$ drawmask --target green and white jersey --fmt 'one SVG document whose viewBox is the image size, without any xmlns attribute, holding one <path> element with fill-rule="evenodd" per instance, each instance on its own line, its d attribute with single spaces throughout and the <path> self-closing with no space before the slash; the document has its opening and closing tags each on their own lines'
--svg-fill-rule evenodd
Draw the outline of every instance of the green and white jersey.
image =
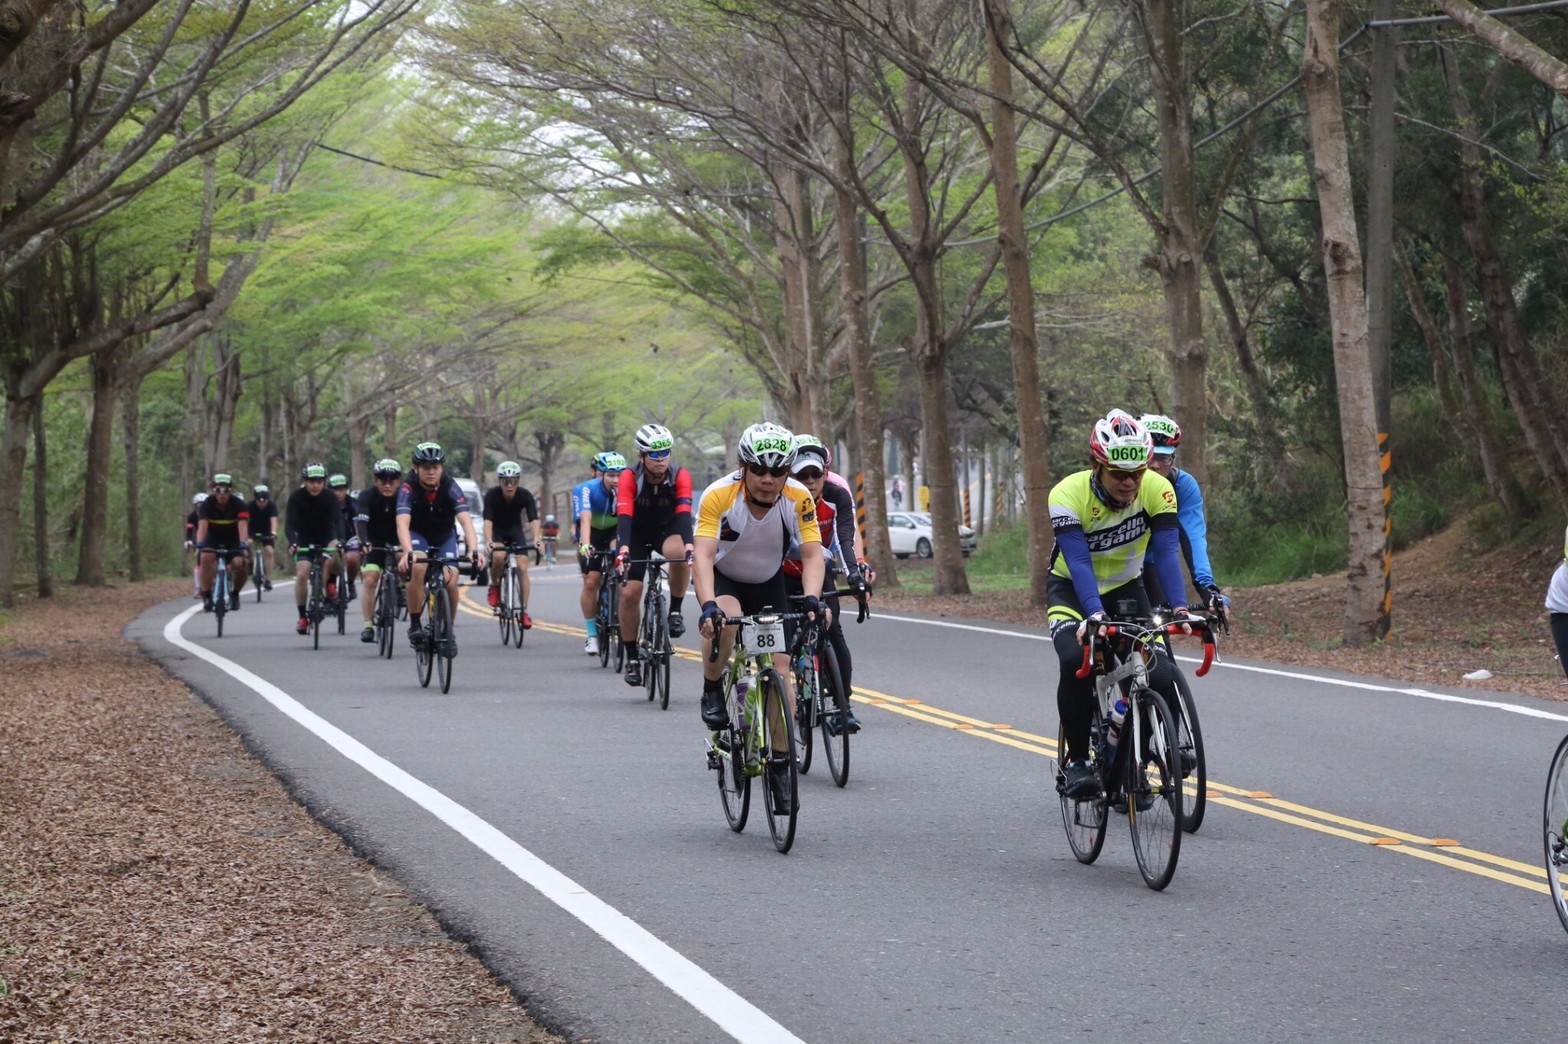
<svg viewBox="0 0 1568 1044">
<path fill-rule="evenodd" d="M 1151 532 L 1155 525 L 1176 524 L 1177 500 L 1173 486 L 1168 479 L 1151 470 L 1144 474 L 1137 497 L 1125 510 L 1113 511 L 1096 496 L 1091 486 L 1092 470 L 1084 470 L 1061 480 L 1050 492 L 1048 499 L 1053 534 L 1080 527 L 1086 537 L 1099 593 L 1105 593 L 1138 577 L 1142 570 Z M 1051 575 L 1071 580 L 1070 569 L 1058 546 L 1052 553 Z"/>
</svg>

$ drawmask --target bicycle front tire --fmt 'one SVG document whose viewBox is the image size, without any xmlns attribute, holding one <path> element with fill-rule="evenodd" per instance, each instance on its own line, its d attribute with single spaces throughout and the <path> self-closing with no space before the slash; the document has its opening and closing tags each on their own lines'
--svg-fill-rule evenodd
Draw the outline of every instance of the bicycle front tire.
<svg viewBox="0 0 1568 1044">
<path fill-rule="evenodd" d="M 1179 746 L 1174 718 L 1163 696 L 1153 689 L 1144 688 L 1133 693 L 1139 704 L 1139 736 L 1124 736 L 1122 742 L 1133 744 L 1121 759 L 1126 768 L 1124 791 L 1127 801 L 1127 816 L 1138 866 L 1146 884 L 1153 890 L 1163 890 L 1173 877 L 1178 862 L 1183 826 L 1184 790 L 1180 775 Z"/>
<path fill-rule="evenodd" d="M 449 693 L 452 679 L 453 659 L 451 654 L 452 622 L 449 614 L 450 604 L 444 584 L 436 596 L 432 619 L 433 633 L 437 638 L 432 644 L 431 655 L 435 661 L 440 687 L 442 694 Z"/>
<path fill-rule="evenodd" d="M 1183 811 L 1183 829 L 1188 833 L 1195 833 L 1201 825 L 1206 809 L 1206 760 L 1200 724 L 1194 700 L 1184 675 L 1178 668 L 1175 673 L 1177 691 L 1181 705 L 1176 724 L 1178 743 L 1184 762 L 1190 759 L 1192 766 L 1189 772 L 1184 763 L 1184 782 L 1192 784 L 1193 788 L 1188 794 Z"/>
<path fill-rule="evenodd" d="M 831 643 L 824 643 L 819 660 L 818 681 L 822 696 L 822 703 L 819 715 L 824 749 L 835 785 L 841 788 L 847 785 L 850 765 L 850 732 L 847 726 L 850 714 L 850 702 L 848 692 L 842 680 L 842 674 L 836 653 Z M 835 736 L 829 727 L 828 715 L 836 711 L 841 727 Z"/>
<path fill-rule="evenodd" d="M 610 644 L 611 640 L 610 619 L 608 605 L 608 586 L 601 575 L 599 596 L 595 619 L 595 627 L 598 638 L 598 657 L 601 669 L 606 668 L 609 664 L 611 656 Z"/>
<path fill-rule="evenodd" d="M 216 620 L 217 637 L 223 637 L 224 618 L 227 612 L 229 598 L 228 589 L 227 563 L 220 561 L 216 580 L 214 586 L 214 613 Z"/>
<path fill-rule="evenodd" d="M 650 699 L 657 698 L 662 710 L 667 710 L 669 702 L 671 645 L 668 630 L 667 605 L 665 597 L 661 594 L 654 598 L 654 614 L 653 643 L 649 666 L 650 670 Z"/>
<path fill-rule="evenodd" d="M 416 655 L 415 659 L 416 675 L 422 688 L 428 688 L 433 674 L 435 656 L 433 650 L 433 610 L 434 600 L 427 594 L 425 598 L 425 614 L 426 628 L 425 635 L 415 647 Z"/>
<path fill-rule="evenodd" d="M 515 648 L 521 649 L 524 643 L 525 631 L 523 624 L 523 616 L 526 611 L 526 605 L 523 600 L 523 587 L 519 570 L 514 565 L 509 572 L 509 581 L 511 586 L 512 598 L 506 603 L 509 607 L 509 612 L 513 619 L 513 639 Z"/>
<path fill-rule="evenodd" d="M 729 827 L 736 833 L 743 831 L 748 820 L 751 791 L 751 777 L 744 771 L 745 739 L 732 723 L 721 735 L 719 741 L 726 748 L 718 753 L 719 763 L 717 770 L 719 774 L 718 783 L 722 807 Z"/>
<path fill-rule="evenodd" d="M 787 853 L 792 846 L 796 831 L 799 805 L 798 776 L 796 764 L 792 755 L 794 723 L 790 714 L 783 679 L 770 667 L 759 676 L 761 714 L 762 754 L 771 763 L 777 758 L 778 765 L 764 769 L 763 777 L 764 805 L 774 846 L 781 853 Z M 768 773 L 783 770 L 787 781 L 784 788 L 790 799 L 787 812 L 776 807 Z M 784 729 L 784 736 L 774 736 L 775 720 Z M 783 752 L 779 758 L 774 752 Z"/>
<path fill-rule="evenodd" d="M 795 686 L 796 706 L 796 715 L 793 750 L 798 772 L 802 775 L 808 774 L 813 760 L 813 736 L 817 709 L 820 705 L 821 689 L 814 657 L 808 652 L 802 651 L 793 662 L 792 674 Z"/>
<path fill-rule="evenodd" d="M 1543 837 L 1545 866 L 1553 903 L 1563 927 L 1568 931 L 1568 835 L 1568 789 L 1568 736 L 1565 736 L 1557 748 L 1549 767 L 1543 809 Z"/>
</svg>

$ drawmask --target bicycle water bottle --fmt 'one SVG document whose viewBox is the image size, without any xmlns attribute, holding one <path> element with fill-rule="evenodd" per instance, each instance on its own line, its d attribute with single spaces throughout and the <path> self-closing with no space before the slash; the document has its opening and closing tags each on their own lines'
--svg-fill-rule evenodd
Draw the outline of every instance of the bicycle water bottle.
<svg viewBox="0 0 1568 1044">
<path fill-rule="evenodd" d="M 747 673 L 742 675 L 737 679 L 733 692 L 733 697 L 735 704 L 734 718 L 739 731 L 744 732 L 749 729 L 749 720 L 746 711 L 746 705 L 748 692 L 753 680 L 753 676 Z"/>
<path fill-rule="evenodd" d="M 1107 732 L 1106 751 L 1106 768 L 1114 761 L 1119 741 L 1121 727 L 1124 722 L 1129 706 L 1124 697 L 1118 697 L 1111 710 L 1109 727 Z"/>
</svg>

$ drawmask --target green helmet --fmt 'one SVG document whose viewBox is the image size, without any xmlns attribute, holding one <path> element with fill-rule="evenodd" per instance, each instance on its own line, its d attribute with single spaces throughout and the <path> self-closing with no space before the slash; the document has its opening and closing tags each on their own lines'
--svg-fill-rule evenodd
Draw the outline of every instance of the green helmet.
<svg viewBox="0 0 1568 1044">
<path fill-rule="evenodd" d="M 327 476 L 326 468 L 323 464 L 311 462 L 304 465 L 301 472 L 302 478 L 306 480 L 317 479 L 325 480 Z"/>
<path fill-rule="evenodd" d="M 388 477 L 395 478 L 401 477 L 402 471 L 400 463 L 396 460 L 388 458 L 377 460 L 373 468 L 373 475 L 378 478 Z"/>
<path fill-rule="evenodd" d="M 328 481 L 329 487 L 335 489 L 347 487 L 348 483 L 347 477 L 340 473 L 335 473 L 330 476 Z"/>
<path fill-rule="evenodd" d="M 233 483 L 232 476 L 227 473 L 217 473 L 213 475 L 212 484 L 212 488 L 225 487 L 232 487 Z"/>
</svg>

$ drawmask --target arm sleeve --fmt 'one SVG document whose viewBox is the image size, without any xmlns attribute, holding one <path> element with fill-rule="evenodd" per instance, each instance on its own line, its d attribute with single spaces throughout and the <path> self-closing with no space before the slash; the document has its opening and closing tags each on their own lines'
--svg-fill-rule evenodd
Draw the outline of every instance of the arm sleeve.
<svg viewBox="0 0 1568 1044">
<path fill-rule="evenodd" d="M 636 487 L 636 477 L 630 467 L 620 471 L 617 487 L 617 545 L 624 547 L 630 544 L 635 505 Z"/>
<path fill-rule="evenodd" d="M 1179 527 L 1171 516 L 1167 514 L 1155 516 L 1151 521 L 1152 529 L 1150 538 L 1149 551 L 1159 583 L 1173 608 L 1186 606 L 1187 600 L 1182 594 L 1184 586 L 1182 581 L 1179 536 Z"/>
<path fill-rule="evenodd" d="M 1103 611 L 1104 607 L 1099 593 L 1098 582 L 1094 571 L 1088 542 L 1081 525 L 1059 527 L 1054 534 L 1058 548 L 1069 569 L 1075 592 L 1087 616 Z"/>
<path fill-rule="evenodd" d="M 693 541 L 692 487 L 692 478 L 690 472 L 682 466 L 678 471 L 675 480 L 675 519 L 678 531 L 684 544 L 690 545 Z"/>
<path fill-rule="evenodd" d="M 1188 473 L 1180 471 L 1177 482 L 1178 516 L 1190 553 L 1189 564 L 1197 587 L 1202 590 L 1215 583 L 1207 548 L 1206 525 L 1203 497 L 1198 482 Z"/>
<path fill-rule="evenodd" d="M 854 495 L 843 487 L 835 485 L 825 485 L 824 490 L 828 499 L 832 501 L 835 512 L 834 524 L 839 548 L 847 563 L 852 569 L 855 565 L 855 545 L 856 527 Z"/>
<path fill-rule="evenodd" d="M 346 521 L 344 513 L 339 506 L 334 505 L 328 513 L 331 523 L 334 539 L 341 542 L 345 540 L 345 533 Z"/>
<path fill-rule="evenodd" d="M 300 526 L 299 509 L 297 498 L 291 495 L 285 510 L 285 538 L 291 546 L 299 546 L 298 534 Z"/>
<path fill-rule="evenodd" d="M 355 532 L 361 543 L 368 546 L 372 543 L 369 532 L 369 518 L 368 511 L 362 498 L 368 497 L 368 493 L 363 493 L 355 500 L 356 512 L 354 519 Z"/>
</svg>

